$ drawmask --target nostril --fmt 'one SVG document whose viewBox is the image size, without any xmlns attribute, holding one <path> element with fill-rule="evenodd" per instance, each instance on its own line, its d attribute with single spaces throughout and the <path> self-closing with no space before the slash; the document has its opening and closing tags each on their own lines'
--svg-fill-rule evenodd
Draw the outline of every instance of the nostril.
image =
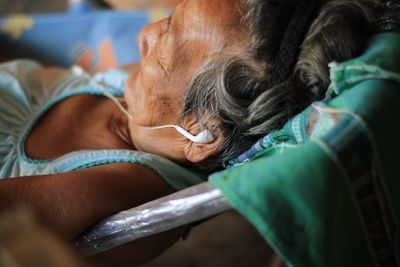
<svg viewBox="0 0 400 267">
<path fill-rule="evenodd" d="M 149 53 L 150 54 L 153 49 L 156 45 L 158 41 L 160 34 L 161 29 L 162 21 L 156 23 L 150 24 L 143 28 L 139 36 L 139 44 L 140 54 L 142 58 L 146 57 Z"/>
</svg>

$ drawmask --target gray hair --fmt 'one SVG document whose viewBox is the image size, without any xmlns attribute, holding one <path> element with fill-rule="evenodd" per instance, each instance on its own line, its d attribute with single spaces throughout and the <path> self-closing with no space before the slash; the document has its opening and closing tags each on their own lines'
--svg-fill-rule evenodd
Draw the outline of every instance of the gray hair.
<svg viewBox="0 0 400 267">
<path fill-rule="evenodd" d="M 223 134 L 226 138 L 216 154 L 196 164 L 199 169 L 211 171 L 221 168 L 224 162 L 237 156 L 263 136 L 282 127 L 287 121 L 314 101 L 323 98 L 329 83 L 328 63 L 335 60 L 340 62 L 355 57 L 361 53 L 370 34 L 377 10 L 377 0 L 331 0 L 324 3 L 310 28 L 302 47 L 298 62 L 291 77 L 284 83 L 268 89 L 268 80 L 273 62 L 292 11 L 297 1 L 293 0 L 244 0 L 244 7 L 242 25 L 247 28 L 250 42 L 247 51 L 241 55 L 220 56 L 212 60 L 200 69 L 193 79 L 183 99 L 182 117 L 190 113 L 195 114 L 200 124 L 217 135 Z M 212 125 L 212 121 L 219 121 L 219 125 Z"/>
</svg>

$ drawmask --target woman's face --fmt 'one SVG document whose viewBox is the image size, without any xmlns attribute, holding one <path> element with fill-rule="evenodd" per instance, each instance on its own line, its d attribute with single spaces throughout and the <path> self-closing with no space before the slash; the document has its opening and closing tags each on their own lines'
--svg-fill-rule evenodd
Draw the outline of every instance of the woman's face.
<svg viewBox="0 0 400 267">
<path fill-rule="evenodd" d="M 184 147 L 189 141 L 173 129 L 151 130 L 143 128 L 143 126 L 156 126 L 168 124 L 179 124 L 178 119 L 181 108 L 181 101 L 194 75 L 206 62 L 215 57 L 228 53 L 237 53 L 241 44 L 238 28 L 240 18 L 238 0 L 186 0 L 177 6 L 171 17 L 145 27 L 140 34 L 139 39 L 140 53 L 142 58 L 140 69 L 131 73 L 126 85 L 125 96 L 129 111 L 133 118 L 129 123 L 131 137 L 137 149 L 165 156 L 180 161 L 185 161 Z M 196 129 L 196 122 L 188 119 L 186 125 L 179 125 L 196 135 L 201 129 Z"/>
</svg>

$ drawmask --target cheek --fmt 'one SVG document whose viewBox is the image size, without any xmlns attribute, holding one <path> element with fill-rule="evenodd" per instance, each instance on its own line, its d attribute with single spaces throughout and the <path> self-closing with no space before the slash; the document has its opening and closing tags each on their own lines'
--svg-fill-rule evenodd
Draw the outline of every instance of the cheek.
<svg viewBox="0 0 400 267">
<path fill-rule="evenodd" d="M 175 123 L 180 109 L 179 100 L 180 98 L 174 94 L 174 90 L 167 88 L 172 84 L 164 83 L 162 78 L 156 79 L 152 79 L 150 75 L 139 73 L 139 74 L 130 76 L 126 84 L 125 99 L 127 103 L 129 112 L 133 117 L 134 123 L 141 126 L 151 126 Z"/>
<path fill-rule="evenodd" d="M 142 76 L 140 72 L 138 73 L 130 75 L 127 81 L 125 89 L 125 100 L 128 107 L 128 112 L 132 115 L 135 122 L 139 124 L 145 123 L 146 117 L 148 115 L 149 107 L 154 105 L 150 102 L 152 93 L 146 93 L 144 85 L 142 81 Z"/>
<path fill-rule="evenodd" d="M 163 94 L 165 95 L 160 95 L 157 99 L 157 106 L 155 110 L 157 114 L 159 123 L 165 123 L 169 124 L 171 123 L 175 123 L 178 115 L 179 110 L 179 105 L 178 101 L 169 95 Z"/>
</svg>

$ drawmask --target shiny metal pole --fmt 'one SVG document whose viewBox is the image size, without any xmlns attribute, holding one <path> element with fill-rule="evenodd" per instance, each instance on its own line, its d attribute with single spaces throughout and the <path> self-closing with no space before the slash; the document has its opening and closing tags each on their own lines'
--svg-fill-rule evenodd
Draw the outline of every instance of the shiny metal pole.
<svg viewBox="0 0 400 267">
<path fill-rule="evenodd" d="M 231 209 L 230 205 L 219 189 L 215 188 L 210 182 L 206 182 L 150 202 L 132 209 L 121 212 L 102 221 L 83 234 L 76 242 L 76 247 L 86 255 L 94 255 L 143 237 L 166 231 L 177 227 L 209 217 Z"/>
</svg>

